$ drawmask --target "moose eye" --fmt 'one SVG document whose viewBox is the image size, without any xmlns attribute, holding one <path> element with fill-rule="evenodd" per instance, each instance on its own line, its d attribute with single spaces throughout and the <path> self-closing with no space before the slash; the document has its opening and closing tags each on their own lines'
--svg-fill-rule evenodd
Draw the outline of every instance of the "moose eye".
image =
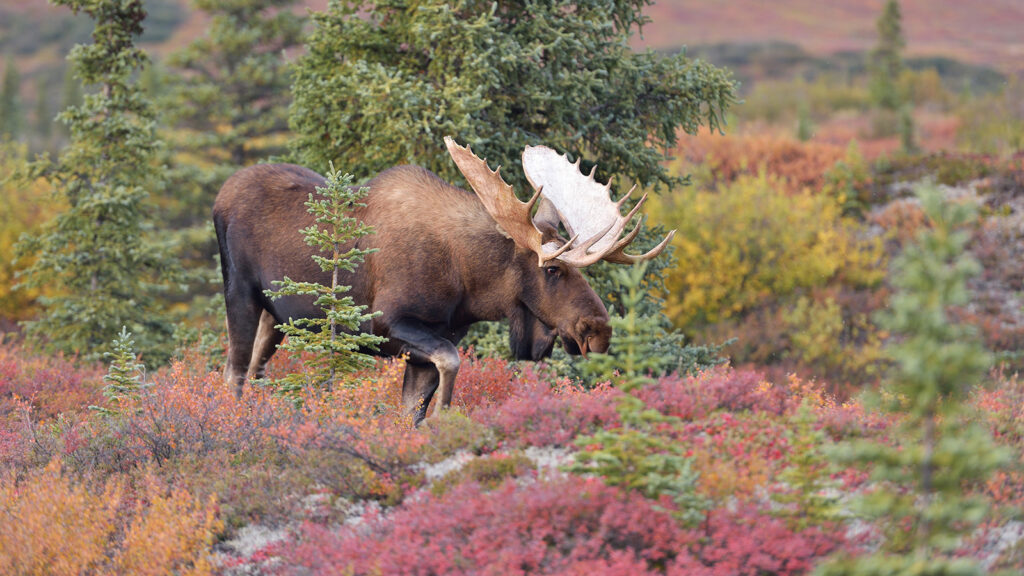
<svg viewBox="0 0 1024 576">
<path fill-rule="evenodd" d="M 557 266 L 549 266 L 545 268 L 545 273 L 549 276 L 558 276 L 562 270 Z"/>
</svg>

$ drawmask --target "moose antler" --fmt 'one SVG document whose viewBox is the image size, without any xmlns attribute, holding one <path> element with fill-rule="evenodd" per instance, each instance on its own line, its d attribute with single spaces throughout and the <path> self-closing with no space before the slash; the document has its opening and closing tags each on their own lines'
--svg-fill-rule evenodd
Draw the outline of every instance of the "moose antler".
<svg viewBox="0 0 1024 576">
<path fill-rule="evenodd" d="M 619 238 L 647 197 L 646 193 L 624 218 L 619 211 L 633 191 L 635 186 L 617 202 L 611 201 L 610 182 L 604 186 L 594 180 L 595 166 L 587 177 L 579 171 L 580 161 L 571 164 L 566 157 L 545 146 L 526 146 L 522 158 L 524 171 L 533 188 L 555 207 L 562 222 L 573 238 L 561 248 L 571 247 L 558 258 L 577 267 L 590 265 L 602 259 L 610 262 L 629 264 L 655 258 L 674 237 L 674 229 L 654 248 L 642 255 L 625 254 L 624 250 L 638 235 L 642 221 L 642 217 L 630 232 Z M 586 242 L 576 243 L 577 238 L 588 238 Z"/>
<path fill-rule="evenodd" d="M 450 137 L 446 136 L 444 140 L 448 151 L 458 167 L 476 193 L 487 211 L 497 223 L 500 229 L 518 245 L 536 253 L 538 257 L 538 265 L 543 266 L 546 262 L 559 257 L 572 246 L 573 239 L 560 246 L 554 242 L 543 243 L 544 235 L 537 225 L 531 217 L 531 212 L 541 195 L 540 191 L 536 192 L 529 202 L 523 203 L 517 199 L 511 186 L 504 182 L 499 173 L 500 166 L 493 171 L 467 147 L 460 146 Z M 557 225 L 552 205 L 542 201 L 541 211 L 538 215 L 544 224 L 551 226 L 552 221 Z"/>
</svg>

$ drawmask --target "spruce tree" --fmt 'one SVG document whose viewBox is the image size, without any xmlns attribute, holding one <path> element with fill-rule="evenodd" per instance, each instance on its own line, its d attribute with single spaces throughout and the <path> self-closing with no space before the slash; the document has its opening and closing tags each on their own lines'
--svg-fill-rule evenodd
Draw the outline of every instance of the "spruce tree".
<svg viewBox="0 0 1024 576">
<path fill-rule="evenodd" d="M 0 87 L 0 138 L 17 139 L 20 133 L 21 125 L 21 116 L 19 96 L 20 84 L 20 76 L 13 58 L 9 54 L 5 61 L 5 67 L 2 87 Z"/>
<path fill-rule="evenodd" d="M 171 145 L 179 153 L 178 163 L 198 168 L 187 176 L 191 179 L 206 173 L 205 181 L 199 183 L 205 190 L 200 199 L 204 219 L 213 195 L 226 177 L 239 168 L 282 152 L 288 136 L 287 110 L 290 99 L 290 68 L 285 53 L 301 46 L 304 18 L 291 12 L 296 0 L 195 0 L 195 6 L 211 18 L 207 33 L 168 59 L 167 121 L 174 129 L 170 132 Z"/>
<path fill-rule="evenodd" d="M 322 171 L 331 160 L 348 165 L 359 179 L 400 163 L 417 163 L 454 182 L 459 177 L 441 142 L 446 134 L 472 144 L 477 153 L 506 165 L 503 174 L 521 191 L 527 185 L 519 164 L 524 145 L 541 143 L 584 159 L 584 172 L 599 161 L 602 174 L 646 186 L 677 183 L 662 165 L 664 151 L 674 145 L 680 132 L 694 133 L 702 124 L 717 130 L 734 99 L 734 82 L 726 71 L 679 54 L 670 56 L 632 52 L 628 38 L 647 21 L 642 12 L 651 0 L 606 3 L 590 0 L 549 2 L 416 0 L 404 3 L 340 0 L 329 3 L 326 13 L 313 14 L 315 28 L 308 41 L 308 51 L 296 66 L 291 122 L 297 135 L 295 153 L 304 164 Z"/>
<path fill-rule="evenodd" d="M 281 348 L 293 351 L 311 353 L 311 365 L 306 372 L 290 374 L 274 383 L 280 393 L 293 393 L 311 386 L 331 387 L 342 376 L 374 365 L 374 358 L 364 352 L 376 350 L 384 338 L 359 332 L 376 314 L 365 312 L 366 305 L 356 305 L 352 298 L 344 295 L 351 287 L 339 284 L 339 270 L 353 271 L 371 251 L 355 247 L 343 252 L 342 247 L 346 242 L 372 233 L 372 229 L 350 215 L 352 209 L 363 206 L 360 202 L 369 189 L 352 187 L 352 175 L 338 173 L 332 165 L 327 177 L 327 186 L 316 188 L 318 196 L 310 195 L 306 205 L 310 213 L 315 216 L 316 224 L 301 231 L 307 243 L 318 251 L 312 256 L 322 270 L 332 274 L 331 286 L 308 282 L 298 282 L 286 276 L 282 281 L 274 281 L 279 289 L 267 292 L 267 296 L 273 299 L 298 296 L 315 298 L 315 304 L 324 310 L 325 317 L 292 319 L 286 324 L 276 326 L 289 337 Z"/>
<path fill-rule="evenodd" d="M 902 52 L 905 46 L 902 28 L 900 6 L 898 0 L 888 0 L 877 22 L 878 42 L 869 55 L 870 86 L 871 99 L 875 106 L 890 111 L 897 111 L 903 103 L 897 84 L 903 69 Z"/>
<path fill-rule="evenodd" d="M 974 206 L 945 202 L 937 188 L 919 189 L 919 197 L 931 224 L 893 263 L 895 291 L 888 310 L 878 320 L 897 337 L 888 350 L 894 367 L 886 387 L 876 400 L 878 407 L 900 417 L 900 422 L 891 432 L 891 442 L 855 441 L 835 453 L 841 463 L 858 463 L 871 468 L 874 487 L 860 498 L 858 511 L 882 525 L 884 536 L 879 552 L 863 558 L 841 558 L 824 567 L 821 575 L 955 575 L 984 574 L 983 568 L 971 559 L 956 557 L 955 550 L 961 539 L 985 517 L 989 506 L 979 490 L 991 473 L 1009 461 L 1007 452 L 996 447 L 986 427 L 970 423 L 965 414 L 965 401 L 970 389 L 981 381 L 993 357 L 980 344 L 975 330 L 951 319 L 949 307 L 966 305 L 970 298 L 966 280 L 979 272 L 979 264 L 963 251 L 971 236 L 964 227 L 974 219 Z"/>
<path fill-rule="evenodd" d="M 166 342 L 171 330 L 156 296 L 168 289 L 178 267 L 167 256 L 167 248 L 151 240 L 147 197 L 161 186 L 158 169 L 153 162 L 157 147 L 153 109 L 132 80 L 133 73 L 148 60 L 144 52 L 135 46 L 145 14 L 141 0 L 55 0 L 57 4 L 85 13 L 95 21 L 92 44 L 74 46 L 69 56 L 77 76 L 94 89 L 80 105 L 64 111 L 59 117 L 70 128 L 70 145 L 47 174 L 68 207 L 38 234 L 21 242 L 19 253 L 35 257 L 23 276 L 26 287 L 46 287 L 55 295 L 42 300 L 45 310 L 39 319 L 27 323 L 28 333 L 54 348 L 95 358 L 124 326 L 139 337 L 140 348 L 158 362 L 167 358 Z"/>
<path fill-rule="evenodd" d="M 289 135 L 287 117 L 290 98 L 290 63 L 286 54 L 301 47 L 304 17 L 293 12 L 297 0 L 195 0 L 194 5 L 209 17 L 209 26 L 204 35 L 168 58 L 162 75 L 155 72 L 143 77 L 144 85 L 159 92 L 167 145 L 167 179 L 176 196 L 164 208 L 164 215 L 178 241 L 179 257 L 193 273 L 190 282 L 190 313 L 203 317 L 212 306 L 222 311 L 223 305 L 203 300 L 219 300 L 220 271 L 209 264 L 217 249 L 208 213 L 219 188 L 234 171 L 283 152 Z M 181 339 L 191 339 L 187 327 Z"/>
</svg>

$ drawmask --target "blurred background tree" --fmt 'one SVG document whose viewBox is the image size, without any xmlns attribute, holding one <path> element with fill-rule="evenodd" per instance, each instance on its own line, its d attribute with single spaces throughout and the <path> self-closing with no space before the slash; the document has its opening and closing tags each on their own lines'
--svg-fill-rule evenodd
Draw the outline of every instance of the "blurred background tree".
<svg viewBox="0 0 1024 576">
<path fill-rule="evenodd" d="M 178 256 L 192 273 L 182 309 L 201 323 L 223 312 L 219 297 L 221 276 L 213 261 L 217 248 L 209 213 L 219 187 L 236 170 L 282 153 L 290 136 L 287 121 L 291 79 L 289 52 L 301 48 L 305 17 L 294 12 L 297 0 L 196 0 L 195 7 L 209 16 L 209 26 L 204 35 L 168 57 L 163 68 L 149 68 L 140 80 L 160 104 L 165 138 L 168 187 L 176 192 L 160 206 L 165 222 L 177 240 Z M 191 322 L 181 328 L 179 339 L 186 342 L 200 337 Z"/>
<path fill-rule="evenodd" d="M 80 79 L 97 90 L 87 95 L 81 105 L 62 112 L 61 119 L 69 125 L 71 143 L 54 165 L 41 167 L 68 209 L 60 213 L 37 234 L 27 238 L 19 245 L 19 253 L 30 260 L 22 282 L 29 290 L 53 290 L 53 296 L 42 296 L 43 314 L 25 324 L 29 334 L 50 348 L 96 358 L 123 327 L 140 336 L 140 349 L 158 362 L 166 358 L 172 327 L 161 300 L 180 271 L 179 263 L 170 257 L 170 247 L 153 239 L 149 198 L 151 191 L 162 191 L 162 177 L 153 162 L 158 149 L 154 111 L 132 77 L 148 60 L 144 52 L 135 46 L 145 15 L 141 0 L 60 0 L 56 3 L 85 13 L 95 21 L 92 44 L 75 46 L 69 57 Z"/>
</svg>

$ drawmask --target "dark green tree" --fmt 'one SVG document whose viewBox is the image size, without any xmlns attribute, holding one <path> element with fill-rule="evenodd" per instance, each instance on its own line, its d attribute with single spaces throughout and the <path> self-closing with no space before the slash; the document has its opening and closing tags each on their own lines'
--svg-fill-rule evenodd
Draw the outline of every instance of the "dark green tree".
<svg viewBox="0 0 1024 576">
<path fill-rule="evenodd" d="M 584 172 L 598 161 L 605 176 L 649 186 L 675 183 L 661 163 L 664 151 L 674 145 L 681 132 L 693 133 L 702 125 L 719 128 L 726 110 L 734 101 L 734 82 L 726 71 L 679 54 L 671 56 L 632 52 L 627 40 L 647 20 L 642 12 L 651 0 L 534 2 L 465 0 L 454 2 L 423 0 L 399 3 L 340 0 L 330 3 L 326 12 L 313 15 L 315 27 L 308 41 L 308 51 L 296 66 L 291 122 L 296 133 L 295 152 L 304 164 L 322 171 L 330 160 L 349 166 L 359 179 L 394 165 L 411 162 L 424 166 L 453 181 L 461 180 L 441 141 L 446 134 L 470 144 L 478 154 L 507 166 L 503 174 L 519 189 L 526 187 L 519 160 L 525 145 L 542 143 L 585 160 Z"/>
<path fill-rule="evenodd" d="M 282 152 L 289 135 L 287 117 L 290 98 L 290 66 L 285 53 L 301 47 L 304 17 L 291 12 L 297 0 L 195 0 L 194 5 L 211 18 L 207 34 L 168 58 L 168 120 L 173 127 L 171 144 L 190 164 L 204 168 L 214 167 L 212 181 L 218 186 L 231 171 Z"/>
<path fill-rule="evenodd" d="M 885 532 L 880 551 L 864 558 L 840 558 L 821 569 L 821 575 L 955 575 L 984 574 L 984 569 L 971 559 L 957 558 L 954 553 L 962 538 L 985 517 L 989 505 L 978 489 L 989 475 L 1009 461 L 1009 454 L 995 446 L 986 427 L 969 422 L 964 402 L 971 388 L 981 382 L 992 360 L 971 327 L 955 322 L 950 315 L 950 307 L 968 305 L 970 298 L 966 280 L 979 272 L 979 264 L 963 251 L 971 236 L 965 228 L 974 218 L 974 206 L 947 202 L 935 187 L 919 189 L 919 197 L 931 224 L 893 263 L 895 291 L 888 310 L 879 317 L 880 323 L 896 335 L 895 343 L 887 348 L 894 367 L 888 382 L 876 401 L 879 408 L 901 417 L 887 444 L 860 439 L 836 452 L 839 461 L 870 466 L 875 489 L 860 498 L 858 512 L 879 522 Z"/>
<path fill-rule="evenodd" d="M 5 67 L 2 87 L 0 87 L 0 138 L 5 137 L 15 140 L 19 137 L 21 126 L 21 116 L 19 92 L 20 88 L 20 76 L 13 57 L 8 55 L 5 61 Z"/>
<path fill-rule="evenodd" d="M 80 106 L 82 102 L 82 88 L 80 79 L 76 75 L 74 65 L 66 66 L 63 78 L 61 102 L 61 110 L 67 110 Z M 70 137 L 70 128 L 68 124 L 63 122 L 58 124 L 61 134 L 66 137 Z"/>
<path fill-rule="evenodd" d="M 196 0 L 193 5 L 209 17 L 209 26 L 204 35 L 168 58 L 163 68 L 143 77 L 144 86 L 159 92 L 167 151 L 167 181 L 176 194 L 161 208 L 178 246 L 178 256 L 190 271 L 189 312 L 199 321 L 182 323 L 179 338 L 184 342 L 211 336 L 195 331 L 196 326 L 210 326 L 208 310 L 222 310 L 219 272 L 211 263 L 211 255 L 217 253 L 209 212 L 218 189 L 233 172 L 284 151 L 289 136 L 287 118 L 290 99 L 290 64 L 287 54 L 301 47 L 304 17 L 293 12 L 297 0 Z"/>
<path fill-rule="evenodd" d="M 885 110 L 898 111 L 904 102 L 898 84 L 903 68 L 902 52 L 905 46 L 901 20 L 901 12 L 898 0 L 888 0 L 877 22 L 878 42 L 869 55 L 870 93 L 874 105 Z"/>
<path fill-rule="evenodd" d="M 317 223 L 301 231 L 307 244 L 317 249 L 313 257 L 322 270 L 331 273 L 331 286 L 311 282 L 298 282 L 286 276 L 275 291 L 267 291 L 267 296 L 273 299 L 298 296 L 315 298 L 315 304 L 325 311 L 325 317 L 292 319 L 286 324 L 276 326 L 289 337 L 280 348 L 312 354 L 311 366 L 306 372 L 290 374 L 274 383 L 280 392 L 293 393 L 310 386 L 323 386 L 329 389 L 342 375 L 373 366 L 375 359 L 361 351 L 376 349 L 385 339 L 359 331 L 377 314 L 365 312 L 366 306 L 355 304 L 352 297 L 343 295 L 351 289 L 339 282 L 339 270 L 353 271 L 371 251 L 354 247 L 343 252 L 342 247 L 346 242 L 372 233 L 372 229 L 352 216 L 351 209 L 363 206 L 360 202 L 369 189 L 352 187 L 352 175 L 342 175 L 331 167 L 325 188 L 317 187 L 318 198 L 311 194 L 306 204 Z"/>
<path fill-rule="evenodd" d="M 60 117 L 70 128 L 70 144 L 54 166 L 47 168 L 47 175 L 68 206 L 36 236 L 22 240 L 19 253 L 34 257 L 22 280 L 28 287 L 46 287 L 57 295 L 43 299 L 45 310 L 39 319 L 27 323 L 28 333 L 53 348 L 96 358 L 124 326 L 139 337 L 141 349 L 157 362 L 167 358 L 166 342 L 171 330 L 157 295 L 169 289 L 178 266 L 168 256 L 168 248 L 152 240 L 147 198 L 162 185 L 154 158 L 158 147 L 153 110 L 132 80 L 134 72 L 147 61 L 145 53 L 135 46 L 145 14 L 141 0 L 57 0 L 58 4 L 89 15 L 95 22 L 92 44 L 74 46 L 69 56 L 78 77 L 95 89 L 84 98 L 82 105 L 65 110 Z"/>
</svg>

